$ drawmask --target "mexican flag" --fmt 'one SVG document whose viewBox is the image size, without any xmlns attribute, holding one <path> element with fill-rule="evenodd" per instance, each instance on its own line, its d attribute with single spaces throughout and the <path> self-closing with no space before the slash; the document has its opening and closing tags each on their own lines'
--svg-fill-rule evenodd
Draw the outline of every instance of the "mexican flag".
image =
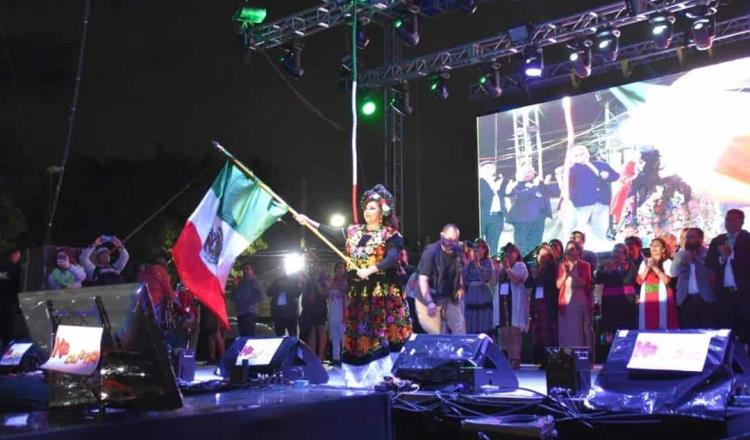
<svg viewBox="0 0 750 440">
<path fill-rule="evenodd" d="M 286 205 L 276 202 L 269 193 L 261 187 L 258 182 L 246 176 L 238 169 L 228 162 L 216 178 L 212 186 L 188 220 L 173 248 L 172 253 L 180 278 L 185 286 L 196 296 L 198 300 L 216 315 L 225 328 L 229 328 L 224 295 L 224 288 L 229 274 L 235 260 L 250 244 L 258 238 L 289 209 Z"/>
</svg>

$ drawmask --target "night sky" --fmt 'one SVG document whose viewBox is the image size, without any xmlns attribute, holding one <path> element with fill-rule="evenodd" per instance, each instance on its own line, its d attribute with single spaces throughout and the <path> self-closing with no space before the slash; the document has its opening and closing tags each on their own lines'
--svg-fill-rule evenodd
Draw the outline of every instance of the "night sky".
<svg viewBox="0 0 750 440">
<path fill-rule="evenodd" d="M 307 109 L 278 76 L 261 53 L 254 53 L 249 64 L 242 64 L 231 20 L 236 2 L 199 0 L 94 0 L 92 6 L 79 103 L 70 157 L 91 156 L 92 160 L 128 160 L 147 157 L 165 158 L 159 166 L 139 176 L 102 176 L 86 190 L 72 194 L 64 184 L 53 237 L 56 243 L 79 244 L 88 238 L 66 232 L 81 221 L 76 214 L 83 211 L 92 236 L 105 231 L 124 236 L 144 218 L 126 218 L 130 208 L 147 206 L 155 209 L 195 176 L 205 172 L 209 180 L 220 170 L 220 162 L 212 163 L 211 139 L 216 139 L 258 168 L 259 175 L 297 207 L 301 199 L 302 180 L 307 180 L 309 216 L 325 221 L 334 209 L 349 214 L 350 164 L 348 132 L 339 131 Z M 0 44 L 0 142 L 3 146 L 0 183 L 33 219 L 28 244 L 40 244 L 48 189 L 47 166 L 60 163 L 82 26 L 83 0 L 27 0 L 4 2 L 0 8 L 3 35 Z M 412 248 L 427 235 L 434 239 L 443 223 L 455 221 L 462 229 L 464 238 L 474 238 L 478 228 L 476 175 L 476 116 L 510 104 L 502 99 L 475 103 L 468 100 L 468 84 L 477 78 L 477 68 L 468 68 L 453 73 L 450 99 L 445 103 L 430 96 L 424 81 L 412 85 L 416 112 L 406 119 L 405 234 Z M 518 22 L 538 22 L 570 14 L 609 1 L 522 1 L 498 0 L 483 4 L 474 16 L 457 13 L 422 21 L 420 47 L 404 49 L 406 58 L 488 37 Z M 337 27 L 309 37 L 302 57 L 306 75 L 292 84 L 325 115 L 349 130 L 349 95 L 336 86 L 339 59 L 347 47 L 347 27 Z M 383 120 L 364 122 L 360 129 L 361 185 L 371 186 L 383 179 Z M 118 209 L 126 219 L 99 225 L 95 214 L 105 194 L 97 193 L 97 187 L 119 179 L 123 182 L 137 181 L 130 198 L 117 191 Z M 320 3 L 306 0 L 264 2 L 269 11 L 268 21 Z M 366 69 L 382 65 L 382 31 L 370 27 L 371 43 L 363 54 Z M 201 185 L 176 201 L 176 209 L 188 216 L 207 188 Z M 271 229 L 271 246 L 285 246 L 299 228 L 279 225 Z M 148 186 L 149 177 L 163 173 L 173 176 L 152 192 Z"/>
</svg>

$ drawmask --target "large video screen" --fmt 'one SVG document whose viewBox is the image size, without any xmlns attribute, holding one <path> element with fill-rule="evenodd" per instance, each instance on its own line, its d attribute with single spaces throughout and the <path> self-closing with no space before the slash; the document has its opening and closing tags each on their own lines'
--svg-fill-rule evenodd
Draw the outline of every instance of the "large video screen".
<svg viewBox="0 0 750 440">
<path fill-rule="evenodd" d="M 743 58 L 668 76 L 479 117 L 477 121 L 480 216 L 480 231 L 494 255 L 505 243 L 514 242 L 525 256 L 542 242 L 556 238 L 566 242 L 574 229 L 586 233 L 586 248 L 598 252 L 608 251 L 627 236 L 639 235 L 646 246 L 653 237 L 673 234 L 678 238 L 682 227 L 695 226 L 703 229 L 707 239 L 723 231 L 723 213 L 730 208 L 739 208 L 750 214 L 750 98 L 750 58 Z"/>
</svg>

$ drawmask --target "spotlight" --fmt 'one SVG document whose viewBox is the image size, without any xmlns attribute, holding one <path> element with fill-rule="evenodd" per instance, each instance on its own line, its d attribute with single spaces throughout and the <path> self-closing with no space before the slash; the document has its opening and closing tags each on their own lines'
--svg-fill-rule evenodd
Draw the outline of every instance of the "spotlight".
<svg viewBox="0 0 750 440">
<path fill-rule="evenodd" d="M 651 34 L 653 42 L 658 48 L 665 49 L 669 47 L 673 36 L 673 32 L 675 17 L 671 15 L 658 15 L 649 20 L 651 27 Z"/>
<path fill-rule="evenodd" d="M 500 81 L 500 63 L 493 62 L 483 66 L 483 73 L 479 79 L 479 86 L 491 97 L 499 97 L 502 93 L 503 90 Z"/>
<path fill-rule="evenodd" d="M 418 23 L 419 17 L 417 12 L 407 11 L 400 17 L 393 21 L 393 25 L 399 36 L 407 45 L 412 46 L 418 45 L 420 38 L 418 27 Z"/>
<path fill-rule="evenodd" d="M 525 57 L 525 64 L 524 71 L 527 77 L 541 77 L 544 69 L 543 50 L 532 46 L 527 46 L 524 51 Z"/>
<path fill-rule="evenodd" d="M 435 95 L 435 96 L 444 100 L 449 97 L 449 92 L 447 83 L 450 78 L 449 72 L 441 72 L 434 75 L 430 78 L 429 83 L 430 92 Z"/>
<path fill-rule="evenodd" d="M 301 41 L 296 41 L 285 48 L 285 52 L 281 57 L 280 61 L 283 68 L 292 76 L 297 79 L 301 78 L 304 73 L 304 69 L 302 68 L 301 57 L 302 50 L 304 49 L 304 43 Z"/>
<path fill-rule="evenodd" d="M 407 81 L 403 81 L 392 87 L 393 97 L 391 98 L 390 105 L 394 110 L 403 115 L 410 115 L 414 110 L 410 102 L 410 89 Z"/>
<path fill-rule="evenodd" d="M 360 102 L 359 111 L 362 116 L 367 117 L 371 117 L 377 113 L 378 109 L 378 99 L 373 95 L 366 95 Z"/>
<path fill-rule="evenodd" d="M 368 38 L 367 34 L 361 29 L 357 31 L 356 40 L 356 44 L 358 49 L 362 50 L 366 48 L 369 44 L 370 42 L 369 36 Z"/>
<path fill-rule="evenodd" d="M 568 45 L 569 56 L 568 57 L 572 69 L 578 78 L 585 78 L 590 76 L 592 67 L 592 53 L 591 46 L 593 45 L 592 41 L 587 39 L 576 44 Z"/>
<path fill-rule="evenodd" d="M 477 0 L 457 0 L 456 3 L 457 7 L 462 11 L 468 14 L 472 14 L 475 13 L 478 7 L 477 4 Z"/>
<path fill-rule="evenodd" d="M 340 62 L 338 73 L 338 77 L 337 84 L 339 88 L 346 91 L 351 90 L 352 80 L 352 69 L 353 71 L 352 54 L 346 53 L 341 57 Z M 357 69 L 362 69 L 363 65 L 362 58 L 357 58 Z"/>
<path fill-rule="evenodd" d="M 234 20 L 240 23 L 253 25 L 262 23 L 265 19 L 268 11 L 264 8 L 246 7 L 241 7 L 235 11 Z"/>
<path fill-rule="evenodd" d="M 606 28 L 596 33 L 597 41 L 597 50 L 607 61 L 612 62 L 617 60 L 619 53 L 619 43 L 620 31 L 616 29 Z"/>
<path fill-rule="evenodd" d="M 698 50 L 702 51 L 709 50 L 712 46 L 715 33 L 715 15 L 718 10 L 714 7 L 702 6 L 689 10 L 685 15 L 692 20 L 691 29 L 692 40 Z"/>
<path fill-rule="evenodd" d="M 330 225 L 334 227 L 339 228 L 343 227 L 346 223 L 346 219 L 343 215 L 338 213 L 333 213 L 335 214 L 332 214 L 329 221 Z"/>
<path fill-rule="evenodd" d="M 285 271 L 287 275 L 292 275 L 303 270 L 305 266 L 305 259 L 304 255 L 297 253 L 293 253 L 291 254 L 287 254 L 284 258 L 284 265 Z"/>
</svg>

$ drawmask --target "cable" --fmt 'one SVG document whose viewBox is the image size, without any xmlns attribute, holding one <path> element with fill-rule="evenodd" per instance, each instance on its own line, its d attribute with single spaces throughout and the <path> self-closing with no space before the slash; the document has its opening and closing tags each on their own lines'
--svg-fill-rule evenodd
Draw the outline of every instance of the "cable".
<svg viewBox="0 0 750 440">
<path fill-rule="evenodd" d="M 83 27 L 76 74 L 72 102 L 69 110 L 67 132 L 61 161 L 59 177 L 50 210 L 45 243 L 49 243 L 51 239 L 52 229 L 59 199 L 67 162 L 69 155 L 78 101 L 85 49 L 91 5 L 91 0 L 86 0 L 84 8 Z"/>
<path fill-rule="evenodd" d="M 299 92 L 274 62 L 265 50 L 260 51 L 271 66 L 295 95 L 309 110 L 317 115 L 334 128 L 342 132 L 346 132 L 346 130 L 340 125 L 325 115 Z"/>
</svg>

